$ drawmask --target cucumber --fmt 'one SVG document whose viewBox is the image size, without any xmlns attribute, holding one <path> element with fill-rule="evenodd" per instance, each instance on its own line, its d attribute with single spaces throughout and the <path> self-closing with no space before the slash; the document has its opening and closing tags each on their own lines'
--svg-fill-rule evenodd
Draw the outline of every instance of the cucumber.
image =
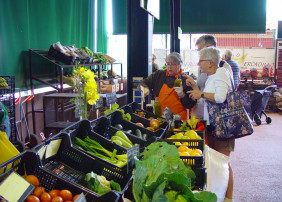
<svg viewBox="0 0 282 202">
<path fill-rule="evenodd" d="M 120 124 L 116 124 L 118 125 L 113 126 L 119 130 L 123 130 L 123 126 Z"/>
<path fill-rule="evenodd" d="M 143 140 L 147 140 L 147 134 L 143 134 L 142 137 Z"/>
<path fill-rule="evenodd" d="M 132 134 L 132 130 L 126 130 L 128 131 L 124 131 L 130 134 Z"/>
<path fill-rule="evenodd" d="M 138 129 L 136 129 L 135 134 L 136 136 L 142 139 L 143 139 L 141 131 Z"/>
</svg>

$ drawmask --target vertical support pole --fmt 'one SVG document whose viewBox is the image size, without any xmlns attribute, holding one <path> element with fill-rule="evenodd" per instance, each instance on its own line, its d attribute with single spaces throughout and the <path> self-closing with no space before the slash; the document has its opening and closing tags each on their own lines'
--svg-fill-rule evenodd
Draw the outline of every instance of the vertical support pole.
<svg viewBox="0 0 282 202">
<path fill-rule="evenodd" d="M 170 0 L 170 27 L 171 39 L 170 41 L 171 45 L 170 52 L 176 52 L 180 53 L 180 41 L 178 33 L 178 27 L 181 27 L 181 0 Z"/>
</svg>

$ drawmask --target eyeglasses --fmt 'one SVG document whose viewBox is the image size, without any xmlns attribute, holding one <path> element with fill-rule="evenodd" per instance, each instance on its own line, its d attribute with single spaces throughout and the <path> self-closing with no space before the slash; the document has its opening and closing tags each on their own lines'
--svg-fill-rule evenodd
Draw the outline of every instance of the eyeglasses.
<svg viewBox="0 0 282 202">
<path fill-rule="evenodd" d="M 199 63 L 200 64 L 202 62 L 206 61 L 210 61 L 211 62 L 213 60 L 199 60 L 198 64 Z"/>
<path fill-rule="evenodd" d="M 172 63 L 166 63 L 166 66 L 176 66 L 180 64 Z"/>
</svg>

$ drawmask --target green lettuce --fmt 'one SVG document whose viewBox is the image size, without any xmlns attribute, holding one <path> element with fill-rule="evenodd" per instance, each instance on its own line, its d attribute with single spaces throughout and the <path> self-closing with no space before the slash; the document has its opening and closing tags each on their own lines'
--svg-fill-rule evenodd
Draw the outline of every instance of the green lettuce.
<svg viewBox="0 0 282 202">
<path fill-rule="evenodd" d="M 173 145 L 170 145 L 165 142 L 156 142 L 148 146 L 144 151 L 142 160 L 135 159 L 135 166 L 133 182 L 133 194 L 136 202 L 163 201 L 168 202 L 172 201 L 185 202 L 185 201 L 200 202 L 204 201 L 213 202 L 217 200 L 216 195 L 212 193 L 204 191 L 199 194 L 194 194 L 191 189 L 193 185 L 192 184 L 193 179 L 195 179 L 195 174 L 189 165 L 181 161 L 177 148 Z"/>
</svg>

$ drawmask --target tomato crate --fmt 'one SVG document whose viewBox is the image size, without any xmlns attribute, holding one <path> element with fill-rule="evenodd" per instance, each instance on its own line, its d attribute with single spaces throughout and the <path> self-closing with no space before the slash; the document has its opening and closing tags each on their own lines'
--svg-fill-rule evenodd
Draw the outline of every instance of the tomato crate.
<svg viewBox="0 0 282 202">
<path fill-rule="evenodd" d="M 138 122 L 143 124 L 145 128 L 146 127 L 149 127 L 150 121 L 149 117 L 150 118 L 152 117 L 155 119 L 159 119 L 157 120 L 161 121 L 160 128 L 167 130 L 169 125 L 168 124 L 165 119 L 159 116 L 158 116 L 151 112 L 145 110 L 139 109 L 138 103 L 134 102 L 127 105 L 119 109 L 123 109 L 125 113 L 129 113 L 131 116 L 131 122 L 138 123 Z M 143 117 L 138 114 L 139 113 L 142 112 L 141 114 L 145 115 Z"/>
<path fill-rule="evenodd" d="M 123 147 L 112 142 L 106 138 L 93 131 L 90 121 L 86 120 L 81 120 L 61 132 L 69 134 L 71 141 L 73 141 L 75 137 L 82 139 L 82 140 L 88 136 L 91 139 L 96 141 L 97 142 L 106 149 L 112 152 L 115 148 L 117 151 L 117 155 L 123 154 L 127 154 L 127 149 Z M 77 148 L 81 151 L 91 156 L 96 159 L 98 159 L 102 162 L 109 165 L 110 166 L 116 170 L 121 171 L 126 170 L 127 166 L 120 167 L 111 163 L 84 150 L 80 148 Z M 104 119 L 100 119 L 98 120 L 102 120 Z M 104 128 L 103 130 L 100 131 L 104 131 Z"/>
<path fill-rule="evenodd" d="M 152 131 L 136 124 L 132 122 L 127 121 L 122 118 L 122 114 L 120 111 L 116 111 L 108 115 L 111 125 L 111 126 L 115 126 L 118 124 L 122 125 L 123 129 L 123 131 L 127 131 L 130 130 L 134 131 L 137 129 L 139 129 L 140 130 L 142 134 L 148 134 L 150 137 L 155 136 L 157 140 L 158 139 L 162 139 L 165 134 L 166 129 L 160 128 L 160 129 L 156 131 Z"/>
<path fill-rule="evenodd" d="M 10 174 L 13 172 L 17 172 L 19 174 L 23 176 L 24 174 L 31 175 L 35 175 L 39 179 L 40 185 L 45 188 L 46 192 L 48 192 L 54 189 L 60 189 L 58 190 L 66 189 L 72 192 L 73 196 L 77 194 L 84 194 L 87 201 L 117 201 L 120 197 L 118 193 L 114 192 L 109 192 L 101 196 L 81 186 L 75 184 L 56 175 L 43 167 L 38 154 L 30 150 L 24 152 L 0 165 L 0 169 L 3 173 L 0 174 L 0 183 Z"/>
<path fill-rule="evenodd" d="M 190 165 L 193 170 L 194 170 L 197 168 L 204 168 L 204 151 L 205 141 L 203 140 L 198 140 L 180 139 L 162 139 L 158 141 L 161 141 L 166 142 L 169 144 L 174 144 L 174 142 L 178 142 L 183 145 L 184 145 L 193 150 L 195 149 L 199 149 L 202 151 L 202 155 L 198 156 L 180 156 L 181 159 L 185 162 Z M 177 148 L 180 146 L 176 146 Z"/>
<path fill-rule="evenodd" d="M 98 197 L 102 197 L 100 195 L 94 192 L 87 188 L 87 184 L 84 180 L 86 174 L 92 171 L 98 175 L 104 176 L 108 181 L 112 180 L 120 184 L 121 188 L 121 191 L 114 191 L 116 190 L 110 191 L 116 193 L 120 196 L 124 193 L 130 183 L 132 179 L 132 172 L 122 171 L 118 170 L 114 168 L 110 165 L 91 155 L 86 154 L 76 147 L 72 147 L 70 138 L 69 134 L 63 132 L 44 142 L 42 146 L 50 144 L 50 142 L 54 140 L 58 140 L 62 139 L 58 152 L 54 156 L 47 158 L 43 158 L 42 161 L 44 167 L 61 178 L 84 188 L 91 192 Z M 112 200 L 117 200 L 113 198 Z"/>
</svg>

